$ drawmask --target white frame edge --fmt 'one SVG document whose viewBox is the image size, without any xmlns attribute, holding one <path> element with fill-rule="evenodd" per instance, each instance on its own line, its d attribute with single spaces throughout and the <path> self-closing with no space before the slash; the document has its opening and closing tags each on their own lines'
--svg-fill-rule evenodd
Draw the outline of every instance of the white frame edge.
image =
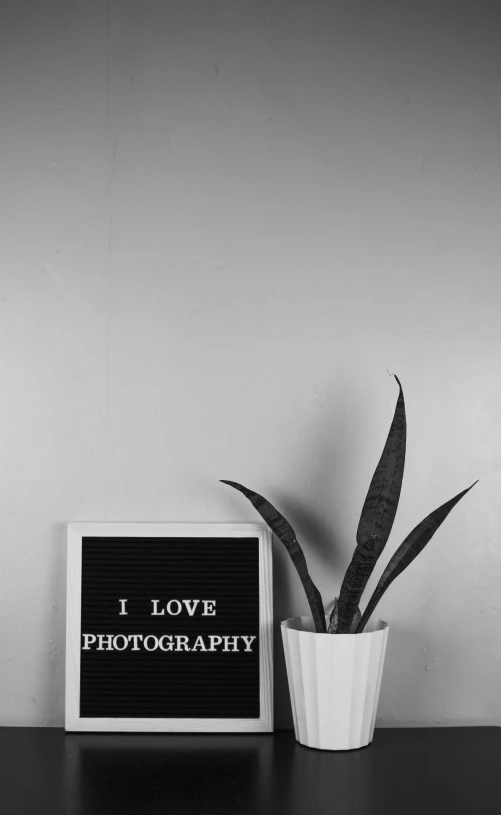
<svg viewBox="0 0 501 815">
<path fill-rule="evenodd" d="M 252 522 L 198 523 L 133 523 L 69 523 L 67 525 L 66 644 L 65 731 L 140 732 L 273 732 L 273 635 L 271 531 L 265 524 Z M 82 537 L 257 537 L 259 541 L 259 597 L 260 617 L 259 621 L 260 645 L 259 659 L 260 665 L 260 717 L 251 719 L 121 718 L 85 718 L 80 716 L 80 681 Z"/>
</svg>

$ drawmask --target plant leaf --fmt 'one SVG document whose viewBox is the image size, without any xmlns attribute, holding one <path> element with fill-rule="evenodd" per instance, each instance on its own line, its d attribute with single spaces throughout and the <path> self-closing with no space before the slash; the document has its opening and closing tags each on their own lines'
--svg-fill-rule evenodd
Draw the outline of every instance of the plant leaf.
<svg viewBox="0 0 501 815">
<path fill-rule="evenodd" d="M 357 633 L 362 633 L 376 606 L 384 593 L 396 577 L 401 574 L 425 547 L 453 508 L 465 494 L 474 487 L 477 481 L 469 487 L 439 507 L 431 513 L 413 529 L 393 555 L 382 575 L 357 627 Z"/>
<path fill-rule="evenodd" d="M 377 559 L 376 555 L 375 538 L 371 538 L 362 546 L 357 547 L 345 574 L 341 588 L 339 602 L 337 611 L 338 615 L 337 633 L 349 633 L 363 590 L 372 572 Z"/>
<path fill-rule="evenodd" d="M 357 629 L 359 622 L 360 624 L 361 617 L 361 613 L 359 608 L 357 608 L 350 627 L 349 633 L 352 634 L 357 633 Z"/>
<path fill-rule="evenodd" d="M 357 546 L 362 546 L 372 537 L 376 539 L 376 561 L 381 553 L 388 539 L 396 515 L 403 479 L 406 445 L 406 418 L 403 391 L 399 378 L 394 376 L 399 386 L 399 393 L 393 419 L 383 451 L 371 481 L 362 510 L 356 536 Z"/>
<path fill-rule="evenodd" d="M 304 587 L 310 607 L 315 627 L 316 633 L 326 633 L 326 624 L 322 599 L 320 593 L 310 577 L 305 557 L 294 531 L 286 519 L 276 510 L 274 506 L 260 495 L 236 482 L 225 480 L 220 481 L 225 484 L 231 486 L 245 495 L 281 542 L 286 548 L 292 560 Z"/>
<path fill-rule="evenodd" d="M 331 613 L 327 630 L 327 633 L 332 634 L 338 633 L 338 619 L 339 621 L 338 612 L 338 598 L 336 597 L 334 602 L 334 606 Z M 352 622 L 348 633 L 352 634 L 356 633 L 356 629 L 361 619 L 361 613 L 359 608 L 357 608 Z"/>
<path fill-rule="evenodd" d="M 338 621 L 339 617 L 338 612 L 338 597 L 336 597 L 334 601 L 334 605 L 329 619 L 329 624 L 327 628 L 327 633 L 332 634 L 337 633 Z"/>
<path fill-rule="evenodd" d="M 399 379 L 395 376 L 399 389 L 399 394 L 388 436 L 381 456 L 372 478 L 362 510 L 356 536 L 357 545 L 340 590 L 338 632 L 343 633 L 349 632 L 364 589 L 376 563 L 388 539 L 396 514 L 402 485 L 405 459 L 406 441 L 406 418 L 403 391 Z"/>
</svg>

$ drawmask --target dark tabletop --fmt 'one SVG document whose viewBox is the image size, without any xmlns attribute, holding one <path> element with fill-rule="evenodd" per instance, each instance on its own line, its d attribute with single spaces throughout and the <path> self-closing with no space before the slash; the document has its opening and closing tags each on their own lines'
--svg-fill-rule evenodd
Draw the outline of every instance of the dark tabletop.
<svg viewBox="0 0 501 815">
<path fill-rule="evenodd" d="M 273 735 L 193 734 L 67 734 L 61 729 L 27 728 L 0 728 L 0 814 L 5 815 L 158 815 L 269 815 L 432 815 L 501 815 L 501 728 L 493 727 L 451 728 L 376 729 L 372 744 L 359 750 L 342 752 L 317 751 L 297 744 L 292 733 L 284 730 Z"/>
</svg>

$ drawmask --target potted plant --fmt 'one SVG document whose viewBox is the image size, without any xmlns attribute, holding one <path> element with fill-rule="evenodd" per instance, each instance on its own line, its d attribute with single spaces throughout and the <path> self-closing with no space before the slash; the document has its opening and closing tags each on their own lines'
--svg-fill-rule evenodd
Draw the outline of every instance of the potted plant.
<svg viewBox="0 0 501 815">
<path fill-rule="evenodd" d="M 424 548 L 452 509 L 474 484 L 433 511 L 412 530 L 392 556 L 362 614 L 359 605 L 364 588 L 387 542 L 396 514 L 403 478 L 406 443 L 406 421 L 404 397 L 400 381 L 395 377 L 399 387 L 399 394 L 390 430 L 380 459 L 373 475 L 363 507 L 356 535 L 356 547 L 330 614 L 326 615 L 320 593 L 310 576 L 304 554 L 292 527 L 273 505 L 257 493 L 233 481 L 222 481 L 245 495 L 288 551 L 304 587 L 312 615 L 282 621 L 281 626 L 296 738 L 301 744 L 322 749 L 352 749 L 368 745 L 372 740 L 388 633 L 388 624 L 372 616 L 384 592 Z"/>
</svg>

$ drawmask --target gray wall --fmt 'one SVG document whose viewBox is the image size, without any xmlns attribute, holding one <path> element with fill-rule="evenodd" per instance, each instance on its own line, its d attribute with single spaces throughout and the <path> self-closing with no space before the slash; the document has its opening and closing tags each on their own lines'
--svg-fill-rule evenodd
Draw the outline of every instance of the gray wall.
<svg viewBox="0 0 501 815">
<path fill-rule="evenodd" d="M 12 0 L 2 5 L 0 28 L 1 149 L 0 154 L 0 464 L 0 724 L 62 725 L 64 704 L 65 523 L 77 520 L 254 520 L 257 516 L 245 499 L 217 482 L 221 477 L 240 481 L 269 496 L 294 524 L 325 600 L 332 601 L 352 552 L 360 509 L 390 423 L 398 388 L 387 372 L 397 372 L 404 384 L 409 420 L 408 456 L 400 509 L 387 550 L 368 590 L 405 534 L 432 509 L 480 477 L 480 483 L 454 511 L 424 553 L 389 590 L 378 610 L 392 625 L 378 718 L 379 725 L 501 723 L 500 373 L 501 21 L 499 4 L 482 2 L 336 2 L 332 0 L 110 0 Z M 277 543 L 274 553 L 276 621 L 308 610 L 297 576 Z M 291 725 L 281 646 L 276 640 L 276 724 Z"/>
</svg>

